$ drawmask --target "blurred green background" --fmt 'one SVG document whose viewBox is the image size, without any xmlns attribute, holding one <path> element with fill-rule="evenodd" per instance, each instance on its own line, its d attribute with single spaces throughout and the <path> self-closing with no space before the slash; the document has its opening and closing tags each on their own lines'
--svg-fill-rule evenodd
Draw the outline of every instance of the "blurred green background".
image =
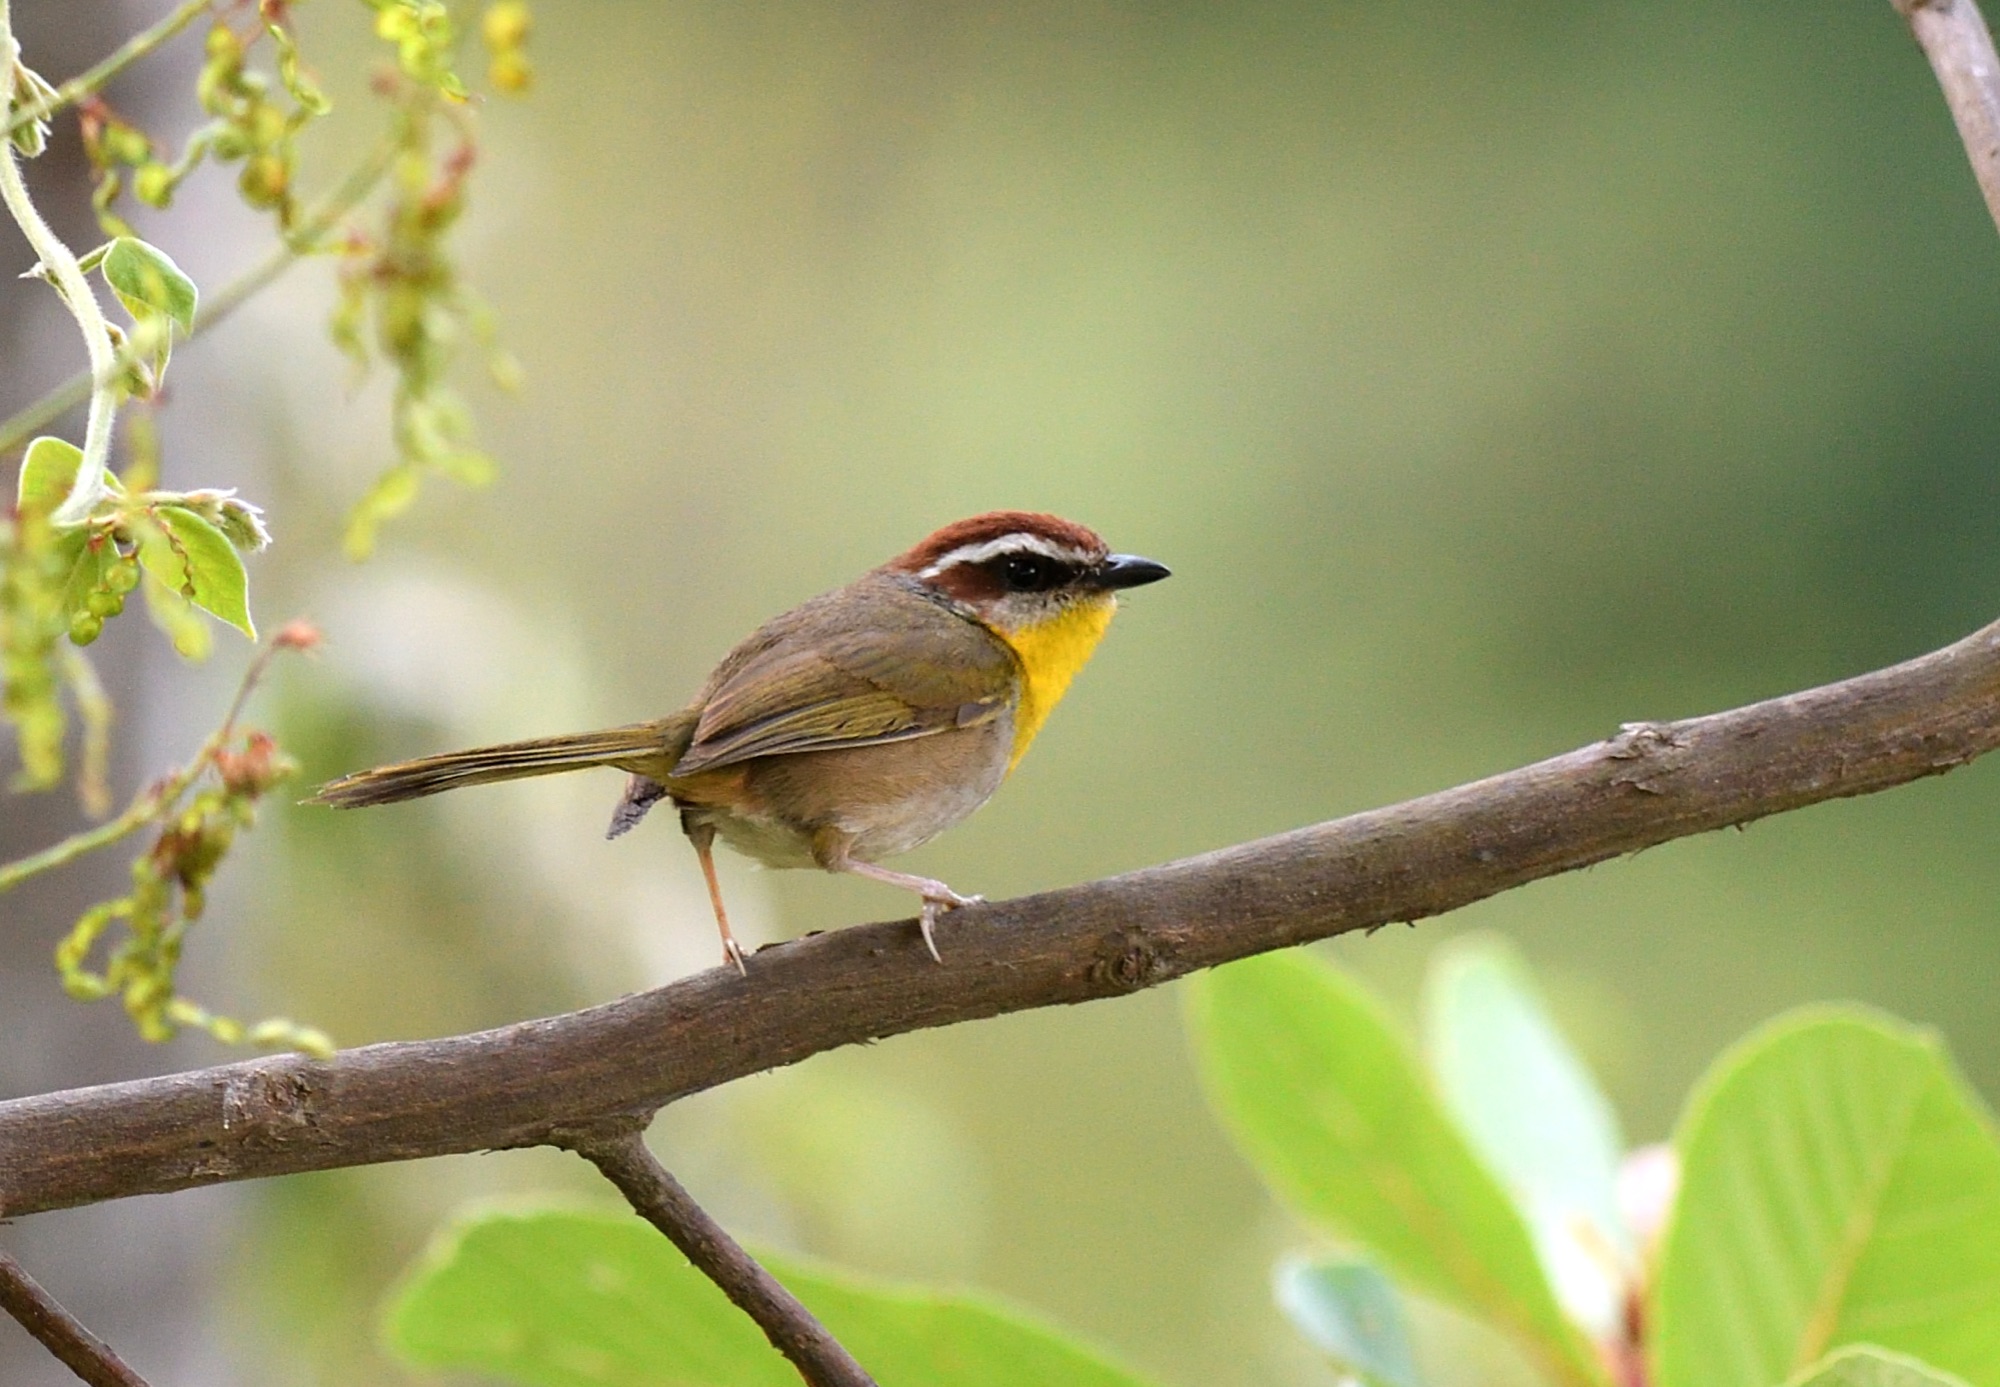
<svg viewBox="0 0 2000 1387">
<path fill-rule="evenodd" d="M 536 0 L 536 92 L 488 105 L 464 259 L 527 373 L 519 397 L 475 392 L 501 482 L 477 494 L 435 483 L 365 568 L 337 557 L 339 518 L 386 456 L 381 383 L 358 392 L 319 328 L 330 286 L 308 266 L 189 357 L 253 437 L 240 478 L 270 509 L 280 542 L 252 571 L 262 620 L 309 611 L 329 632 L 322 659 L 287 671 L 273 712 L 313 781 L 394 756 L 653 716 L 679 705 L 737 636 L 959 516 L 1001 505 L 1060 511 L 1177 572 L 1131 601 L 1020 773 L 979 817 L 901 864 L 996 898 L 1113 873 L 1433 790 L 1594 740 L 1628 720 L 1696 715 L 1923 652 L 2000 614 L 2000 250 L 1929 72 L 1890 5 L 1592 4 L 653 4 Z M 1204 1114 L 1170 988 L 1128 1000 L 1002 1019 L 831 1055 L 669 1109 L 653 1137 L 693 1190 L 740 1233 L 881 1272 L 979 1286 L 1032 1305 L 1176 1387 L 1329 1381 L 1267 1306 L 1271 1258 L 1302 1245 Z M 1999 763 L 1936 781 L 1659 849 L 1433 921 L 1326 947 L 1407 1011 L 1429 950 L 1462 928 L 1501 928 L 1522 945 L 1640 1141 L 1660 1139 L 1715 1050 L 1790 1003 L 1853 996 L 1941 1028 L 1977 1086 L 2000 1095 Z M 358 815 L 278 810 L 201 943 L 238 961 L 217 1000 L 311 1019 L 348 1044 L 450 1032 L 582 1004 L 711 964 L 716 947 L 691 855 L 667 818 L 611 845 L 600 838 L 620 782 L 606 771 Z M 514 1153 L 304 1179 L 254 1190 L 216 1314 L 262 1382 L 361 1385 L 404 1381 L 369 1345 L 382 1289 L 444 1215 L 475 1195 L 603 1197 L 573 1161 Z M 879 886 L 729 864 L 724 879 L 748 937 L 771 939 L 907 911 Z M 308 50 L 347 106 L 304 150 L 327 174 L 368 139 L 365 11 L 331 3 L 301 11 Z M 169 414 L 169 479 L 218 481 L 195 428 Z"/>
</svg>

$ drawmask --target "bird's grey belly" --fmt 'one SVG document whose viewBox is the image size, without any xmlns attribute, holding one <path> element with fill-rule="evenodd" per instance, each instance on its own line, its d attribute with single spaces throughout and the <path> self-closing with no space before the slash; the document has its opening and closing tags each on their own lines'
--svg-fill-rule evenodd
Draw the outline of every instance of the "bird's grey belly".
<svg viewBox="0 0 2000 1387">
<path fill-rule="evenodd" d="M 760 812 L 708 812 L 721 838 L 738 852 L 773 867 L 812 867 L 811 836 L 815 829 L 834 827 L 850 839 L 850 856 L 870 863 L 906 852 L 965 819 L 990 798 L 1005 777 L 1012 744 L 1012 715 L 1004 715 L 984 724 L 899 742 L 763 758 L 752 764 L 749 788 Z"/>
</svg>

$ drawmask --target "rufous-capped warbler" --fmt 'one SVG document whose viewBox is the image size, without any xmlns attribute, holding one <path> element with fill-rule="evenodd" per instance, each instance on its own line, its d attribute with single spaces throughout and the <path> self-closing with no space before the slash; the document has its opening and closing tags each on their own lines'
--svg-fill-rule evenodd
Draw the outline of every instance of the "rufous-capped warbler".
<svg viewBox="0 0 2000 1387">
<path fill-rule="evenodd" d="M 622 835 L 662 798 L 673 801 L 703 869 L 727 961 L 747 972 L 724 909 L 711 855 L 715 837 L 765 865 L 852 873 L 918 892 L 923 942 L 936 960 L 935 921 L 942 910 L 974 902 L 940 881 L 883 868 L 876 863 L 927 841 L 980 807 L 1013 769 L 1106 630 L 1121 590 L 1167 578 L 1169 569 L 1149 559 L 1112 553 L 1093 530 L 1048 514 L 999 510 L 950 524 L 887 563 L 766 623 L 724 657 L 690 705 L 662 719 L 604 730 L 463 750 L 360 772 L 323 785 L 312 801 L 344 808 L 389 803 L 454 788 L 595 766 L 616 766 L 632 776 L 607 835 Z"/>
</svg>

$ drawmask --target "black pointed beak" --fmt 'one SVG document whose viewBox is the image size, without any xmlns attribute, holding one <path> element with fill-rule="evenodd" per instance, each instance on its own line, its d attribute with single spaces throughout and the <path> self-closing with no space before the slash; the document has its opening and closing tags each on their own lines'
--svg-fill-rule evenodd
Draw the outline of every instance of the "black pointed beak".
<svg viewBox="0 0 2000 1387">
<path fill-rule="evenodd" d="M 1165 566 L 1153 560 L 1133 555 L 1112 554 L 1099 564 L 1091 575 L 1091 583 L 1100 589 L 1113 590 L 1130 588 L 1153 583 L 1170 576 L 1171 571 Z"/>
</svg>

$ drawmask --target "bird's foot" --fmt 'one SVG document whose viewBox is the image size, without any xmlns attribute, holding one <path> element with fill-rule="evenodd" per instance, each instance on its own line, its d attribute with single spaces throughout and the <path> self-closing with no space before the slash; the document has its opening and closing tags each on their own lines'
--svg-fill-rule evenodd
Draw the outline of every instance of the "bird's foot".
<svg viewBox="0 0 2000 1387">
<path fill-rule="evenodd" d="M 926 948 L 935 962 L 943 963 L 935 942 L 934 931 L 935 922 L 943 911 L 963 906 L 983 903 L 984 897 L 977 895 L 962 895 L 940 882 L 930 881 L 922 892 L 922 903 L 919 916 L 920 929 Z"/>
<path fill-rule="evenodd" d="M 815 853 L 822 866 L 831 871 L 850 873 L 916 893 L 923 901 L 918 918 L 924 945 L 934 961 L 942 962 L 934 934 L 937 918 L 943 911 L 983 902 L 983 897 L 962 895 L 941 881 L 900 872 L 871 863 L 857 860 L 848 855 L 845 840 L 835 839 L 815 846 Z"/>
</svg>

